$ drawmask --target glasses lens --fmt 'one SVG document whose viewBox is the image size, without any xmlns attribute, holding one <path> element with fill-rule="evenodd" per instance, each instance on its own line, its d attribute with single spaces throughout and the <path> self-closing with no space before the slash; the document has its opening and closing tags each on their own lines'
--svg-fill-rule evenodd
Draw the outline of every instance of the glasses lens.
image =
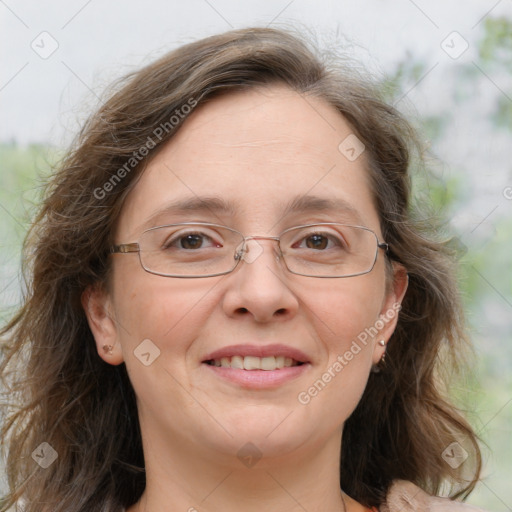
<svg viewBox="0 0 512 512">
<path fill-rule="evenodd" d="M 140 240 L 140 257 L 142 265 L 147 271 L 160 275 L 182 277 L 200 277 L 215 274 L 229 273 L 236 265 L 235 248 L 243 242 L 243 237 L 237 232 L 225 227 L 212 224 L 176 224 L 153 228 L 144 232 Z"/>
<path fill-rule="evenodd" d="M 377 235 L 367 228 L 330 223 L 297 227 L 287 230 L 281 237 L 281 249 L 287 267 L 291 272 L 302 275 L 317 277 L 345 277 L 363 274 L 371 271 L 375 263 L 377 255 Z"/>
</svg>

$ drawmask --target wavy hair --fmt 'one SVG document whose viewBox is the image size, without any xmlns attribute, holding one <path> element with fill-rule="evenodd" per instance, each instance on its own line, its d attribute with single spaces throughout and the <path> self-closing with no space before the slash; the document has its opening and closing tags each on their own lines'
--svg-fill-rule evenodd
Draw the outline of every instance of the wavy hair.
<svg viewBox="0 0 512 512">
<path fill-rule="evenodd" d="M 372 373 L 361 401 L 344 426 L 340 472 L 340 488 L 366 506 L 379 506 L 395 478 L 410 480 L 432 494 L 438 494 L 448 481 L 452 498 L 470 493 L 478 479 L 482 460 L 474 431 L 448 400 L 440 369 L 443 362 L 453 369 L 467 343 L 451 259 L 441 243 L 429 238 L 416 220 L 419 216 L 410 205 L 410 179 L 411 155 L 419 153 L 415 133 L 403 116 L 385 102 L 375 83 L 354 73 L 350 66 L 333 63 L 293 33 L 274 29 L 252 28 L 224 33 L 182 46 L 118 82 L 105 103 L 87 120 L 73 145 L 46 184 L 42 205 L 25 239 L 23 271 L 27 285 L 21 308 L 2 330 L 3 350 L 1 369 L 4 391 L 1 437 L 5 450 L 9 492 L 0 505 L 0 512 L 22 502 L 25 512 L 61 512 L 118 511 L 138 501 L 145 487 L 144 459 L 135 396 L 124 364 L 111 367 L 99 357 L 80 300 L 86 286 L 107 283 L 109 274 L 109 248 L 113 242 L 113 232 L 125 197 L 154 155 L 177 131 L 193 106 L 199 106 L 217 95 L 244 88 L 284 84 L 306 97 L 321 98 L 338 110 L 365 145 L 371 187 L 384 239 L 391 245 L 390 258 L 407 268 L 409 284 L 395 331 L 390 340 L 386 363 L 379 373 Z M 455 469 L 443 459 L 443 452 L 456 441 L 471 455 L 463 465 Z M 59 457 L 45 469 L 35 462 L 41 443 L 48 443 Z"/>
</svg>

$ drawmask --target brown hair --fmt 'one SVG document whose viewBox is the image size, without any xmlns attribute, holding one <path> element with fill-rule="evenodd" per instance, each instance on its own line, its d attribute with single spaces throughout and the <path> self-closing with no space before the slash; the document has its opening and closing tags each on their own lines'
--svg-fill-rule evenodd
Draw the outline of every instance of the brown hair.
<svg viewBox="0 0 512 512">
<path fill-rule="evenodd" d="M 48 182 L 42 207 L 26 238 L 24 271 L 28 285 L 23 306 L 2 332 L 6 340 L 1 368 L 6 391 L 3 412 L 2 440 L 8 448 L 7 473 L 11 492 L 0 508 L 3 512 L 21 498 L 27 511 L 117 511 L 136 502 L 145 488 L 143 453 L 134 392 L 124 365 L 109 366 L 99 356 L 79 298 L 88 285 L 107 282 L 112 235 L 124 198 L 153 155 L 175 134 L 191 106 L 200 105 L 218 94 L 246 87 L 283 83 L 303 95 L 320 97 L 339 110 L 366 146 L 373 196 L 380 217 L 383 237 L 390 245 L 392 258 L 408 270 L 409 285 L 395 332 L 390 340 L 387 360 L 380 373 L 372 373 L 360 403 L 344 426 L 340 475 L 341 488 L 364 505 L 374 506 L 382 503 L 393 479 L 408 479 L 435 495 L 446 481 L 453 483 L 452 496 L 470 493 L 478 478 L 481 462 L 475 433 L 444 397 L 439 370 L 441 356 L 453 367 L 465 342 L 459 299 L 448 259 L 441 244 L 428 240 L 414 221 L 410 201 L 409 167 L 411 150 L 416 147 L 414 132 L 401 115 L 382 100 L 375 86 L 349 71 L 326 64 L 299 38 L 285 31 L 255 28 L 229 32 L 183 46 L 124 79 L 118 89 L 84 125 L 73 148 Z M 459 442 L 472 457 L 458 468 L 453 468 L 443 459 L 443 452 L 452 442 Z M 30 455 L 44 441 L 58 453 L 57 462 L 42 470 Z"/>
</svg>

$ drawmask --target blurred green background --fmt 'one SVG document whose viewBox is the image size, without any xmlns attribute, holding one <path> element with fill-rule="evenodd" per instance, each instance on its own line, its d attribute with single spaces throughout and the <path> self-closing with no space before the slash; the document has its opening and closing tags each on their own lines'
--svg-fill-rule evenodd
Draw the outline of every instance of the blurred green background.
<svg viewBox="0 0 512 512">
<path fill-rule="evenodd" d="M 482 480 L 468 502 L 496 512 L 512 510 L 512 229 L 510 212 L 511 194 L 488 204 L 489 219 L 460 222 L 461 214 L 478 194 L 478 187 L 469 175 L 472 171 L 464 165 L 451 162 L 449 170 L 437 156 L 458 122 L 449 111 L 431 114 L 417 113 L 415 121 L 424 138 L 430 140 L 430 149 L 427 156 L 428 172 L 421 170 L 415 171 L 414 188 L 417 200 L 444 221 L 444 236 L 451 236 L 453 247 L 459 261 L 459 279 L 475 350 L 470 369 L 452 388 L 454 398 L 467 415 L 484 442 L 484 471 Z M 40 197 L 43 179 L 63 154 L 63 149 L 39 145 L 20 146 L 13 142 L 0 144 L 0 321 L 4 322 L 14 311 L 21 298 L 20 259 L 21 244 Z M 493 69 L 512 69 L 512 23 L 508 19 L 490 16 L 485 21 L 485 28 L 478 44 L 478 59 L 473 63 L 454 64 L 446 83 L 454 105 L 461 109 L 472 109 L 480 84 Z M 382 84 L 389 100 L 401 108 L 404 95 L 424 76 L 427 69 L 426 63 L 412 57 L 402 61 Z M 502 90 L 497 86 L 491 107 L 479 121 L 487 123 L 489 131 L 500 140 L 512 134 L 512 89 Z"/>
</svg>

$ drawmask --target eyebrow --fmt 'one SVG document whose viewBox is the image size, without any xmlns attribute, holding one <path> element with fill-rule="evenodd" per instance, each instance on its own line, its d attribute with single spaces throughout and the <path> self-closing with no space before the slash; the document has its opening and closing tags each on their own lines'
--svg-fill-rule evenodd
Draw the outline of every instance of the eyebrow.
<svg viewBox="0 0 512 512">
<path fill-rule="evenodd" d="M 157 210 L 151 214 L 142 226 L 143 230 L 154 226 L 156 221 L 160 218 L 175 215 L 190 213 L 210 213 L 216 216 L 219 214 L 229 214 L 234 215 L 236 209 L 234 204 L 218 197 L 197 196 L 185 198 L 174 201 Z"/>
<path fill-rule="evenodd" d="M 160 218 L 175 215 L 182 215 L 188 213 L 209 213 L 216 216 L 220 214 L 226 214 L 234 216 L 237 210 L 235 203 L 213 196 L 195 196 L 177 200 L 170 203 L 152 213 L 141 227 L 145 229 L 155 226 L 155 222 Z M 297 213 L 322 213 L 341 214 L 353 218 L 357 223 L 362 224 L 362 218 L 356 208 L 343 199 L 339 198 L 333 199 L 310 195 L 302 195 L 294 198 L 286 205 L 282 213 L 282 217 Z"/>
<path fill-rule="evenodd" d="M 303 196 L 298 196 L 288 203 L 284 211 L 284 216 L 288 215 L 292 213 L 303 212 L 309 213 L 311 212 L 343 214 L 353 218 L 357 223 L 362 224 L 362 217 L 356 208 L 345 200 L 340 198 L 332 199 L 309 195 L 301 195 Z"/>
</svg>

